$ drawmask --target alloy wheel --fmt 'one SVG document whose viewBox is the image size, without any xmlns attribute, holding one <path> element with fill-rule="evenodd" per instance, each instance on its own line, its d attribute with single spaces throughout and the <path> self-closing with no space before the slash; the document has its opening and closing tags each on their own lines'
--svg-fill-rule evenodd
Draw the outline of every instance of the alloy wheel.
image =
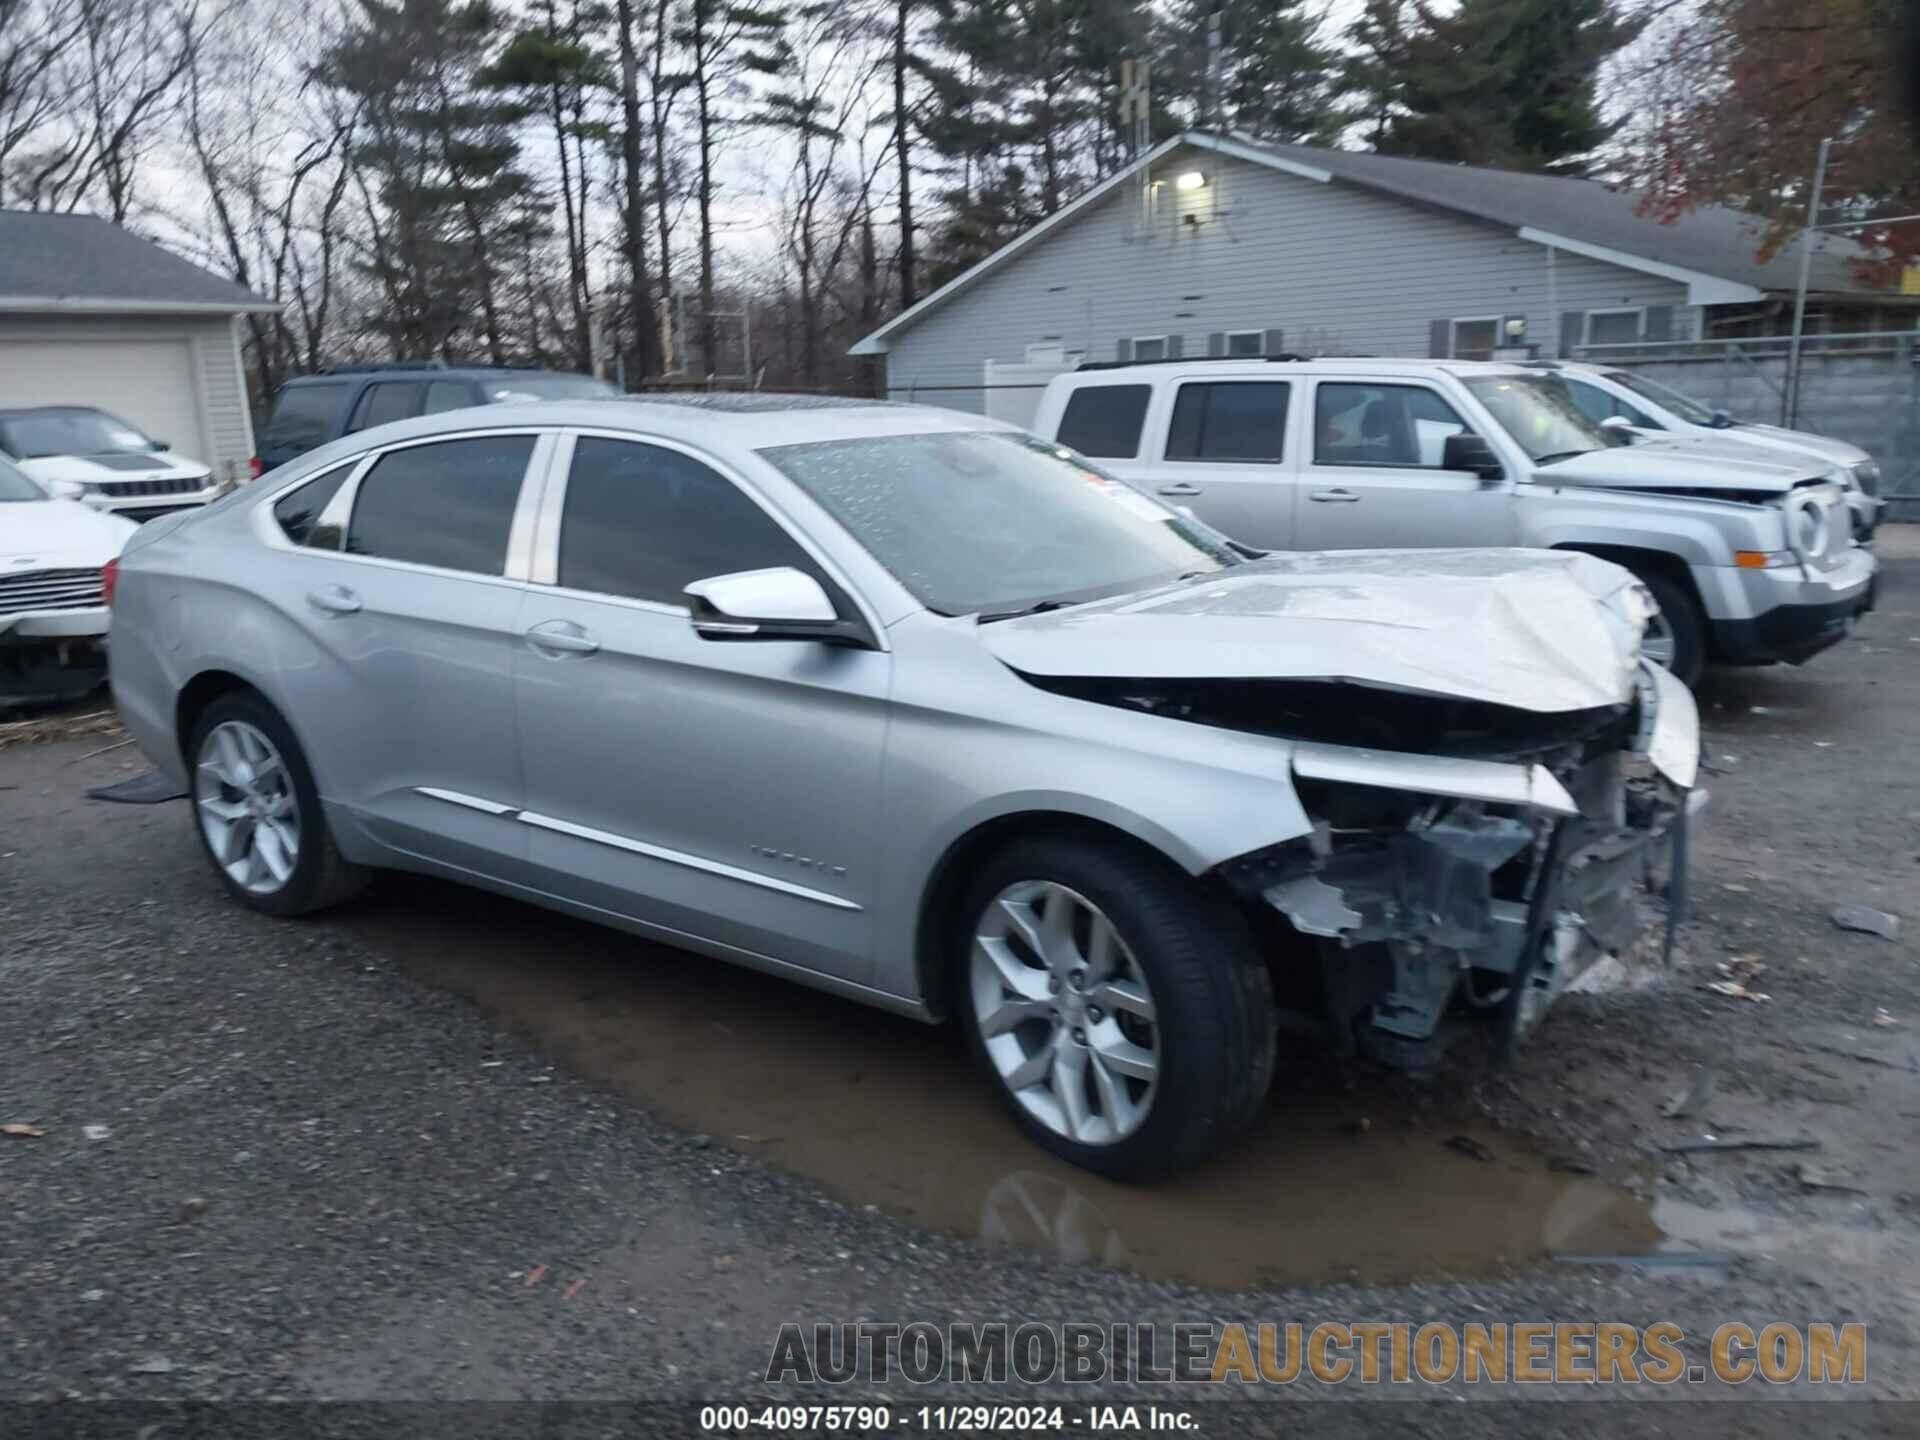
<svg viewBox="0 0 1920 1440">
<path fill-rule="evenodd" d="M 213 727 L 201 744 L 196 771 L 195 800 L 200 825 L 214 859 L 234 883 L 252 894 L 271 895 L 289 883 L 298 862 L 301 827 L 298 803 L 288 769 L 275 745 L 260 729 L 244 721 L 230 720 Z"/>
<path fill-rule="evenodd" d="M 1646 659 L 1666 669 L 1672 669 L 1677 654 L 1677 643 L 1672 625 L 1663 613 L 1657 613 L 1647 621 L 1643 634 L 1641 652 Z"/>
<path fill-rule="evenodd" d="M 986 1054 L 1015 1100 L 1049 1130 L 1082 1145 L 1111 1145 L 1130 1135 L 1147 1117 L 1154 1099 L 1161 1059 L 1154 1003 L 1140 967 L 1110 919 L 1087 898 L 1056 882 L 1029 880 L 1009 885 L 986 907 L 975 927 L 969 974 L 975 1018 Z"/>
</svg>

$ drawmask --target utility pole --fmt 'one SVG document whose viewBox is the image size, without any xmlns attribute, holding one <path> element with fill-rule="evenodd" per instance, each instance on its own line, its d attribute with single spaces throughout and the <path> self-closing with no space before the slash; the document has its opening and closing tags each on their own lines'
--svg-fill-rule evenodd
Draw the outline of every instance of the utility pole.
<svg viewBox="0 0 1920 1440">
<path fill-rule="evenodd" d="M 1811 263 L 1819 225 L 1819 211 L 1832 140 L 1829 136 L 1820 142 L 1804 231 L 1795 301 L 1786 380 L 1783 390 L 1781 423 L 1784 428 L 1792 428 L 1798 412 L 1801 378 L 1801 354 L 1805 311 Z"/>
</svg>

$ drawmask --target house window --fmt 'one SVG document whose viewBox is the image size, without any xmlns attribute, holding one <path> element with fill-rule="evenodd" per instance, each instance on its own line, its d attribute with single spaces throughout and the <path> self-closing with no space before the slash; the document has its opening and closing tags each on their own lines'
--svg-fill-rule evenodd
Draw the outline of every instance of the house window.
<svg viewBox="0 0 1920 1440">
<path fill-rule="evenodd" d="M 1131 340 L 1131 357 L 1135 362 L 1165 360 L 1168 356 L 1168 338 L 1164 335 L 1159 336 L 1135 337 Z"/>
<path fill-rule="evenodd" d="M 1484 360 L 1491 359 L 1495 349 L 1500 343 L 1501 316 L 1456 318 L 1451 321 L 1451 357 L 1461 359 Z"/>
<path fill-rule="evenodd" d="M 1645 312 L 1642 307 L 1601 310 L 1590 310 L 1585 313 L 1582 345 L 1634 344 L 1644 339 Z"/>
<path fill-rule="evenodd" d="M 1263 329 L 1226 332 L 1226 354 L 1230 357 L 1255 358 L 1264 356 L 1266 352 L 1266 333 Z"/>
</svg>

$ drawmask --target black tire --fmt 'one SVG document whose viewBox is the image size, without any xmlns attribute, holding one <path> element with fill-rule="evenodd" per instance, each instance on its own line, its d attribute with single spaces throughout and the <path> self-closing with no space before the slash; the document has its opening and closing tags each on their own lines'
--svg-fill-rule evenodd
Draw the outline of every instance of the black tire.
<svg viewBox="0 0 1920 1440">
<path fill-rule="evenodd" d="M 291 783 L 298 809 L 300 828 L 298 852 L 292 873 L 279 889 L 263 895 L 238 884 L 214 855 L 194 797 L 194 830 L 211 865 L 230 895 L 253 910 L 284 918 L 306 915 L 340 903 L 359 893 L 369 881 L 371 872 L 342 858 L 329 830 L 310 768 L 295 736 L 280 714 L 257 692 L 246 690 L 227 693 L 208 706 L 194 723 L 187 751 L 191 770 L 197 771 L 206 737 L 218 726 L 229 721 L 245 722 L 265 734 L 279 752 Z"/>
<path fill-rule="evenodd" d="M 1691 689 L 1698 683 L 1706 665 L 1708 642 L 1707 622 L 1698 600 L 1684 584 L 1656 572 L 1635 572 L 1652 594 L 1673 636 L 1675 656 L 1669 672 Z"/>
<path fill-rule="evenodd" d="M 976 876 L 961 912 L 955 1006 L 977 1063 L 1009 1113 L 1035 1143 L 1072 1164 L 1119 1180 L 1150 1181 L 1193 1166 L 1240 1135 L 1256 1117 L 1272 1081 L 1277 1027 L 1270 978 L 1243 919 L 1231 904 L 1152 851 L 1123 840 L 1058 834 L 1018 840 L 996 855 Z M 1040 1123 L 1016 1098 L 987 1053 L 971 982 L 973 938 L 987 909 L 1008 887 L 1028 880 L 1061 884 L 1101 909 L 1124 942 L 1152 995 L 1159 1069 L 1147 1114 L 1130 1134 L 1110 1144 L 1082 1144 Z"/>
</svg>

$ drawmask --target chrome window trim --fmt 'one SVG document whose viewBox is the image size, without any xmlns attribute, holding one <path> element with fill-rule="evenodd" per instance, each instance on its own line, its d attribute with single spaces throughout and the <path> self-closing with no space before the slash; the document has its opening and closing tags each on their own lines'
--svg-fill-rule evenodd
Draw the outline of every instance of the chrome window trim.
<svg viewBox="0 0 1920 1440">
<path fill-rule="evenodd" d="M 517 495 L 503 562 L 502 578 L 524 582 L 530 578 L 535 535 L 542 498 L 551 478 L 551 460 L 559 438 L 553 431 L 538 434 Z"/>
<path fill-rule="evenodd" d="M 465 793 L 429 787 L 414 787 L 417 794 L 541 829 L 727 878 L 733 879 L 836 908 L 859 912 L 865 908 L 853 900 L 719 861 L 529 811 Z"/>
<path fill-rule="evenodd" d="M 564 456 L 558 451 L 542 506 L 544 523 L 537 533 L 531 573 L 534 583 L 552 588 L 556 593 L 681 617 L 690 615 L 690 607 L 562 586 L 557 581 L 559 552 L 565 501 L 573 457 L 579 438 L 600 438 L 674 451 L 705 466 L 742 491 L 759 508 L 850 597 L 880 652 L 891 651 L 889 638 L 868 598 L 850 581 L 841 567 L 802 529 L 773 504 L 760 487 L 734 465 L 698 447 L 674 438 L 633 430 L 573 426 L 564 431 Z"/>
</svg>

